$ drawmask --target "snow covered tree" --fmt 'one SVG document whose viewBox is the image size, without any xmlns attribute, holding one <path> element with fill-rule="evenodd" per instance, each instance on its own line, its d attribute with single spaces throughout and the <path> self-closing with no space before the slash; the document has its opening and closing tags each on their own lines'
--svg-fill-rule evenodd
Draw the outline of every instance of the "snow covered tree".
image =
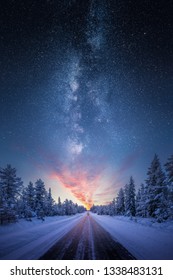
<svg viewBox="0 0 173 280">
<path fill-rule="evenodd" d="M 63 204 L 64 214 L 67 215 L 73 215 L 74 213 L 74 205 L 72 201 L 67 199 L 66 199 Z"/>
<path fill-rule="evenodd" d="M 124 194 L 125 208 L 125 215 L 127 213 L 128 209 L 128 199 L 129 187 L 127 183 L 124 187 Z"/>
<path fill-rule="evenodd" d="M 125 190 L 125 214 L 128 216 L 135 216 L 136 211 L 135 206 L 135 186 L 134 181 L 132 175 L 130 178 L 130 181 L 128 185 L 126 185 Z"/>
<path fill-rule="evenodd" d="M 105 215 L 106 213 L 105 209 L 106 211 L 106 207 L 103 205 L 99 205 L 97 209 L 97 214 L 100 215 Z M 110 206 L 110 205 L 109 204 L 109 206 Z M 109 211 L 108 210 L 108 212 L 109 212 Z M 108 213 L 107 212 L 107 214 L 108 214 Z"/>
<path fill-rule="evenodd" d="M 36 213 L 38 218 L 44 220 L 44 216 L 46 215 L 46 208 L 45 204 L 46 196 L 46 191 L 44 183 L 41 179 L 38 179 L 35 184 L 35 205 Z"/>
<path fill-rule="evenodd" d="M 138 191 L 136 197 L 136 216 L 141 216 L 141 189 L 138 189 Z"/>
<path fill-rule="evenodd" d="M 33 216 L 33 212 L 31 208 L 28 203 L 27 198 L 27 188 L 24 188 L 21 193 L 20 199 L 19 199 L 17 203 L 18 203 L 18 212 L 19 218 L 25 218 L 27 220 L 31 221 L 31 219 Z"/>
<path fill-rule="evenodd" d="M 141 183 L 141 188 L 140 188 L 136 197 L 136 216 L 147 217 L 147 193 L 146 188 L 143 183 L 142 185 Z"/>
<path fill-rule="evenodd" d="M 30 210 L 35 211 L 35 190 L 34 186 L 32 182 L 29 182 L 29 183 L 26 189 L 26 197 L 27 205 L 32 209 Z"/>
<path fill-rule="evenodd" d="M 64 215 L 63 207 L 62 204 L 61 199 L 62 198 L 58 197 L 58 203 L 56 205 L 56 211 L 57 215 Z"/>
<path fill-rule="evenodd" d="M 61 207 L 62 206 L 61 199 L 62 198 L 58 197 L 58 206 Z"/>
<path fill-rule="evenodd" d="M 74 204 L 73 205 L 73 213 L 74 215 L 78 213 L 78 204 L 76 203 Z"/>
<path fill-rule="evenodd" d="M 8 164 L 6 168 L 0 168 L 0 224 L 17 221 L 17 218 L 26 218 L 27 220 L 31 220 L 31 218 L 36 216 L 40 219 L 44 220 L 44 216 L 61 215 L 72 215 L 86 211 L 85 207 L 72 202 L 71 200 L 66 199 L 64 203 L 61 203 L 60 197 L 57 204 L 52 197 L 51 189 L 49 187 L 49 191 L 46 191 L 44 183 L 41 179 L 37 180 L 34 187 L 32 182 L 29 182 L 28 186 L 24 188 L 21 178 L 17 177 L 16 173 L 16 169 L 11 167 L 12 166 Z"/>
<path fill-rule="evenodd" d="M 116 206 L 115 197 L 109 205 L 107 205 L 107 208 L 103 208 L 102 206 L 102 211 L 104 211 L 103 215 L 104 214 L 106 214 L 107 216 L 107 214 L 111 216 L 116 215 L 117 211 L 116 210 Z"/>
<path fill-rule="evenodd" d="M 153 217 L 155 217 L 161 220 L 166 218 L 168 214 L 167 211 L 167 205 L 166 201 L 167 189 L 165 182 L 166 177 L 165 176 L 164 172 L 162 170 L 161 165 L 159 159 L 157 155 L 155 155 L 150 167 L 147 173 L 148 177 L 146 181 L 147 187 L 147 202 L 146 200 L 147 206 L 148 216 Z"/>
<path fill-rule="evenodd" d="M 45 205 L 46 203 L 45 207 L 46 205 L 46 215 L 49 216 L 55 215 L 54 214 L 54 201 L 52 197 L 51 188 L 49 188 L 49 190 L 46 196 L 46 200 Z"/>
<path fill-rule="evenodd" d="M 169 158 L 168 159 L 168 160 L 166 164 L 165 163 L 165 167 L 167 174 L 168 180 L 167 180 L 169 185 L 173 185 L 173 155 Z"/>
<path fill-rule="evenodd" d="M 97 213 L 97 205 L 96 207 L 93 203 L 93 205 L 90 209 L 91 212 L 96 213 Z"/>
<path fill-rule="evenodd" d="M 32 182 L 29 182 L 28 186 L 22 190 L 20 199 L 18 201 L 18 205 L 19 213 L 18 213 L 21 218 L 26 218 L 26 219 L 31 221 L 31 218 L 36 216 L 35 211 L 35 189 Z"/>
<path fill-rule="evenodd" d="M 117 194 L 116 205 L 116 211 L 118 215 L 124 215 L 125 211 L 125 201 L 124 194 L 124 190 L 121 188 L 119 191 L 118 196 Z"/>
<path fill-rule="evenodd" d="M 165 178 L 166 180 L 164 172 L 162 171 L 160 161 L 157 155 L 155 154 L 153 161 L 152 160 L 151 164 L 150 168 L 149 168 L 147 173 L 148 177 L 146 180 L 147 185 L 150 186 L 164 186 L 165 184 Z"/>
<path fill-rule="evenodd" d="M 168 191 L 167 197 L 168 205 L 168 212 L 169 218 L 173 219 L 173 154 L 168 160 L 166 164 L 165 163 L 165 168 L 167 173 L 167 177 Z"/>
<path fill-rule="evenodd" d="M 1 212 L 5 213 L 4 214 L 4 219 L 10 220 L 9 216 L 10 218 L 11 216 L 11 220 L 15 218 L 17 214 L 17 201 L 20 196 L 21 186 L 22 188 L 23 183 L 21 179 L 22 178 L 17 177 L 16 173 L 16 169 L 11 167 L 11 165 L 6 165 L 8 166 L 0 170 L 0 193 L 1 197 L 0 200 L 1 206 L 0 204 Z M 5 217 L 6 215 L 6 219 Z"/>
<path fill-rule="evenodd" d="M 82 213 L 86 211 L 86 208 L 84 206 L 80 205 L 78 205 L 77 209 L 78 209 L 77 213 Z"/>
<path fill-rule="evenodd" d="M 3 195 L 3 199 L 2 200 L 5 205 L 11 208 L 14 208 L 15 206 L 21 190 L 23 183 L 21 179 L 22 178 L 17 177 L 16 173 L 16 169 L 11 167 L 11 165 L 7 165 L 7 167 L 3 169 L 0 170 L 0 185 L 1 191 Z"/>
<path fill-rule="evenodd" d="M 4 207 L 4 194 L 3 196 L 4 192 L 4 189 L 1 184 L 1 181 L 0 184 L 0 208 Z"/>
</svg>

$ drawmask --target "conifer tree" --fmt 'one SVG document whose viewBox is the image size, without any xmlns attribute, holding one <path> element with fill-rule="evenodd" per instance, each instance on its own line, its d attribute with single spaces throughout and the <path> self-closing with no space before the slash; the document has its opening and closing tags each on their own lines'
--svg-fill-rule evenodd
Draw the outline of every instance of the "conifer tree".
<svg viewBox="0 0 173 280">
<path fill-rule="evenodd" d="M 135 206 L 135 186 L 134 181 L 132 176 L 131 175 L 129 183 L 125 188 L 125 214 L 128 216 L 135 216 L 136 211 Z"/>
<path fill-rule="evenodd" d="M 30 207 L 32 211 L 35 211 L 35 190 L 34 186 L 32 182 L 29 182 L 29 183 L 26 189 L 26 198 L 28 206 Z"/>
<path fill-rule="evenodd" d="M 138 192 L 139 192 L 136 197 L 136 216 L 147 217 L 147 191 L 145 186 L 143 185 L 145 184 L 141 184 L 141 187 Z"/>
<path fill-rule="evenodd" d="M 165 167 L 167 174 L 168 180 L 167 180 L 169 185 L 173 185 L 173 154 L 170 158 L 169 156 L 167 163 L 166 162 Z"/>
<path fill-rule="evenodd" d="M 119 190 L 118 196 L 117 194 L 116 205 L 117 214 L 120 215 L 124 215 L 125 211 L 125 203 L 124 192 L 122 188 Z"/>
<path fill-rule="evenodd" d="M 51 188 L 49 188 L 46 200 L 46 214 L 47 216 L 51 216 L 54 215 L 54 201 L 52 197 Z"/>
<path fill-rule="evenodd" d="M 155 155 L 150 167 L 147 173 L 148 177 L 146 181 L 147 187 L 147 211 L 148 216 L 157 218 L 162 219 L 167 217 L 167 205 L 166 200 L 167 190 L 166 183 L 165 179 L 166 179 L 164 172 L 162 170 L 161 165 L 159 159 L 157 155 Z"/>
<path fill-rule="evenodd" d="M 35 184 L 35 206 L 37 217 L 43 220 L 44 220 L 45 214 L 46 216 L 46 207 L 45 203 L 46 199 L 46 191 L 44 183 L 41 179 L 38 179 Z"/>
<path fill-rule="evenodd" d="M 173 154 L 168 160 L 166 164 L 165 163 L 165 168 L 167 173 L 167 177 L 168 191 L 167 197 L 168 205 L 168 212 L 169 218 L 173 219 Z"/>
<path fill-rule="evenodd" d="M 111 203 L 106 207 L 108 208 L 103 208 L 102 206 L 102 210 L 103 214 L 110 214 L 108 215 L 112 216 L 117 214 L 116 203 L 115 198 L 114 198 Z"/>
<path fill-rule="evenodd" d="M 11 165 L 6 165 L 8 166 L 0 170 L 0 193 L 1 197 L 0 200 L 1 206 L 0 204 L 1 210 L 5 212 L 4 218 L 5 220 L 5 215 L 9 221 L 11 216 L 11 220 L 16 218 L 18 209 L 17 210 L 18 204 L 18 200 L 21 194 L 21 190 L 23 183 L 21 179 L 22 178 L 17 177 L 16 173 L 16 169 L 11 167 Z"/>
<path fill-rule="evenodd" d="M 136 197 L 136 216 L 141 216 L 141 198 L 142 200 L 141 194 L 141 190 L 139 187 Z"/>
</svg>

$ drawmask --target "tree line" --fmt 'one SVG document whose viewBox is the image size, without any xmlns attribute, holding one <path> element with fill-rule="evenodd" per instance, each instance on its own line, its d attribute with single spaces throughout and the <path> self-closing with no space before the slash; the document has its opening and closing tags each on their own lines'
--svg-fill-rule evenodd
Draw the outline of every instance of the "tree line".
<svg viewBox="0 0 173 280">
<path fill-rule="evenodd" d="M 151 217 L 156 218 L 158 222 L 161 222 L 168 219 L 173 219 L 173 155 L 169 158 L 167 162 L 164 166 L 166 171 L 163 171 L 158 155 L 155 155 L 148 170 L 146 179 L 145 184 L 141 184 L 140 188 L 136 191 L 135 183 L 133 177 L 130 177 L 129 183 L 119 190 L 117 197 L 113 199 L 111 203 L 107 205 L 92 206 L 91 211 L 100 215 L 121 215 L 128 216 Z"/>
<path fill-rule="evenodd" d="M 66 215 L 72 215 L 86 211 L 85 207 L 72 202 L 72 201 L 67 199 L 62 203 L 59 196 L 57 204 L 52 197 L 51 188 L 47 191 L 44 182 L 39 178 L 35 183 L 29 182 L 28 186 L 24 187 L 21 177 L 17 177 L 16 171 L 17 170 L 10 165 L 8 165 L 4 168 L 0 169 L 0 224 L 16 221 L 21 218 L 26 218 L 24 219 L 30 220 L 34 217 L 44 220 L 45 216 Z"/>
</svg>

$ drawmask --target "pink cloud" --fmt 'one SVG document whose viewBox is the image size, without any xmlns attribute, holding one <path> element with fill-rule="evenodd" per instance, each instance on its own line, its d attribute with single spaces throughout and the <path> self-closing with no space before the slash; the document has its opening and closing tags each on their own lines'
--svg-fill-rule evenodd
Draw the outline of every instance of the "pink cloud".
<svg viewBox="0 0 173 280">
<path fill-rule="evenodd" d="M 78 168 L 74 170 L 71 170 L 68 166 L 64 166 L 60 172 L 55 171 L 57 172 L 52 173 L 50 177 L 58 180 L 64 188 L 68 189 L 74 196 L 75 197 L 88 209 L 92 206 L 94 202 L 93 198 L 94 194 L 98 188 L 99 187 L 99 183 L 102 173 L 96 173 L 90 174 L 88 170 L 83 167 Z"/>
</svg>

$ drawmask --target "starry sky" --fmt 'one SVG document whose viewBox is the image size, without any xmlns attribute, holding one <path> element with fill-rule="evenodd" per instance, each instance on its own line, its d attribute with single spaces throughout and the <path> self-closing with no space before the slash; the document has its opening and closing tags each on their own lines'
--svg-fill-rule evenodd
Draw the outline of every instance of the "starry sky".
<svg viewBox="0 0 173 280">
<path fill-rule="evenodd" d="M 22 177 L 25 185 L 41 177 L 45 182 L 47 188 L 51 186 L 55 201 L 60 195 L 62 199 L 67 198 L 84 205 L 88 208 L 93 204 L 104 204 L 110 202 L 116 195 L 117 191 L 129 181 L 129 176 L 133 175 L 137 187 L 145 180 L 147 170 L 155 153 L 159 155 L 163 164 L 172 153 L 173 146 L 173 4 L 171 0 L 146 1 L 118 0 L 36 0 L 29 0 L 23 1 L 8 0 L 0 2 L 0 118 L 1 122 L 0 131 L 0 166 L 4 167 L 8 163 L 17 168 L 17 174 Z"/>
</svg>

